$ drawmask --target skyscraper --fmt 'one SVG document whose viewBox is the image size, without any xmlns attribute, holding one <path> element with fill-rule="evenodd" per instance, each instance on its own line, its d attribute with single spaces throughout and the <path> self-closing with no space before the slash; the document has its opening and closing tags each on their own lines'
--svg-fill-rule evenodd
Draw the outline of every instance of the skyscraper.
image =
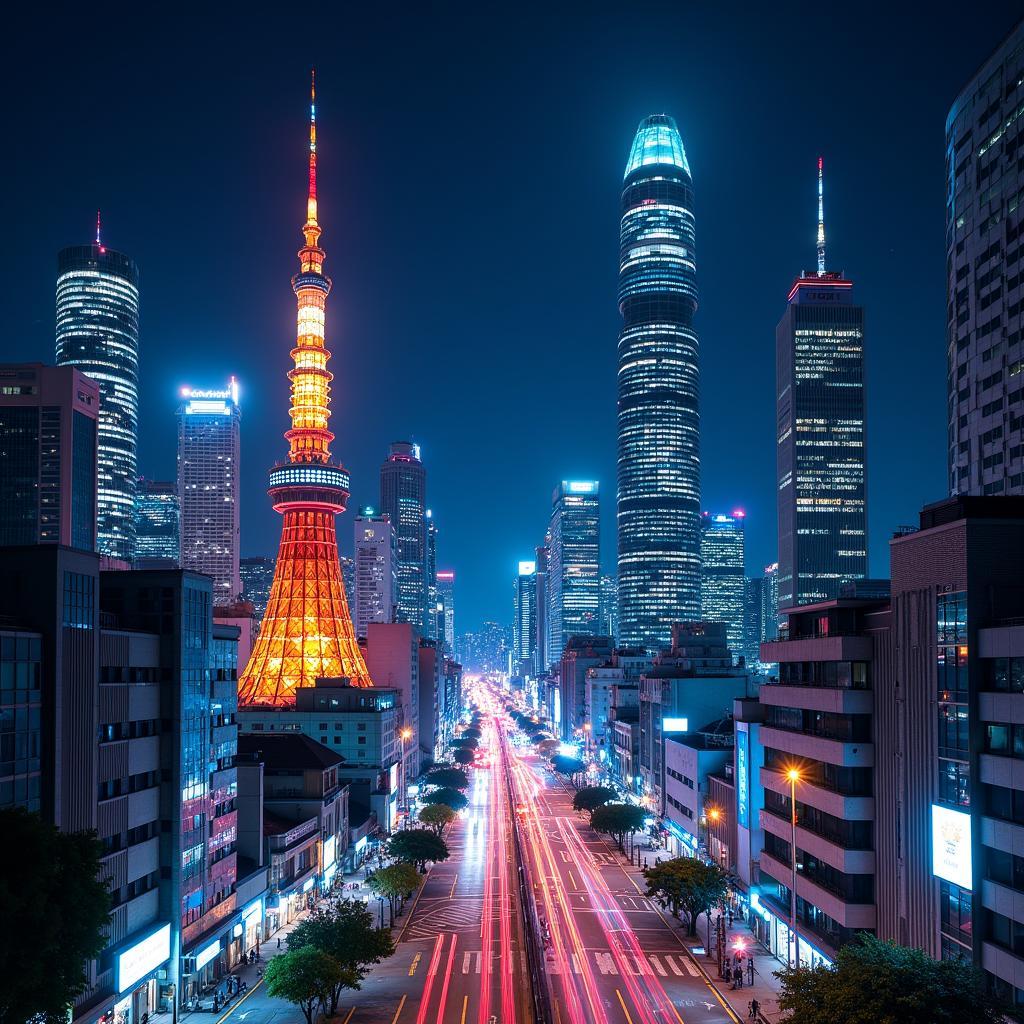
<svg viewBox="0 0 1024 1024">
<path fill-rule="evenodd" d="M 546 535 L 544 544 L 536 548 L 536 571 L 535 575 L 536 597 L 536 637 L 534 661 L 534 671 L 538 677 L 547 672 L 551 663 L 549 656 L 550 644 L 550 618 L 548 572 L 549 548 L 550 537 Z"/>
<path fill-rule="evenodd" d="M 1024 249 L 1017 243 L 1024 214 L 1024 166 L 1020 159 L 1019 120 L 1024 102 L 1024 24 L 1022 20 L 979 69 L 953 102 L 946 121 L 946 211 L 948 447 L 949 492 L 954 495 L 1024 495 L 1024 330 L 1019 292 L 1024 266 Z"/>
<path fill-rule="evenodd" d="M 382 466 L 380 475 L 381 511 L 389 517 L 396 534 L 398 558 L 397 566 L 398 620 L 412 623 L 421 631 L 424 627 L 427 606 L 426 565 L 426 471 L 420 459 L 420 447 L 410 442 L 399 441 L 391 444 L 388 458 Z"/>
<path fill-rule="evenodd" d="M 242 586 L 242 598 L 253 605 L 254 630 L 257 634 L 268 603 L 275 570 L 276 558 L 261 556 L 251 556 L 240 559 L 240 578 Z"/>
<path fill-rule="evenodd" d="M 522 662 L 529 662 L 529 671 L 533 672 L 533 661 L 536 649 L 537 575 L 536 561 L 520 561 L 514 585 L 513 602 L 513 670 L 519 672 Z"/>
<path fill-rule="evenodd" d="M 618 610 L 618 589 L 616 576 L 602 575 L 600 579 L 601 600 L 599 633 L 617 639 L 619 633 Z"/>
<path fill-rule="evenodd" d="M 155 481 L 140 477 L 137 484 L 135 506 L 136 552 L 134 566 L 138 569 L 173 568 L 180 566 L 180 508 L 177 482 Z"/>
<path fill-rule="evenodd" d="M 443 629 L 439 636 L 444 642 L 446 652 L 451 658 L 456 658 L 454 618 L 455 613 L 454 600 L 454 593 L 455 573 L 451 570 L 438 570 L 436 576 L 437 601 L 439 622 L 443 624 Z"/>
<path fill-rule="evenodd" d="M 779 634 L 779 563 L 772 563 L 764 567 L 762 581 L 761 642 L 769 641 L 777 638 Z"/>
<path fill-rule="evenodd" d="M 134 557 L 134 502 L 137 472 L 139 304 L 139 270 L 132 259 L 101 244 L 97 218 L 97 239 L 90 245 L 68 247 L 59 252 L 56 288 L 56 360 L 59 365 L 75 365 L 94 380 L 99 387 L 97 519 L 97 550 L 102 554 L 130 563 Z"/>
<path fill-rule="evenodd" d="M 816 272 L 802 272 L 789 293 L 788 306 L 776 330 L 777 404 L 777 464 L 779 552 L 779 609 L 836 598 L 842 580 L 864 578 L 867 573 L 864 360 L 864 310 L 852 302 L 853 281 L 825 269 L 822 162 L 818 161 L 818 259 Z"/>
<path fill-rule="evenodd" d="M 627 646 L 668 646 L 672 622 L 696 620 L 700 602 L 700 545 L 699 372 L 698 339 L 692 324 L 697 305 L 693 189 L 686 153 L 674 120 L 666 114 L 648 116 L 638 128 L 625 170 L 620 238 L 619 308 L 624 321 L 618 344 L 618 570 L 620 641 Z"/>
<path fill-rule="evenodd" d="M 427 508 L 425 512 L 426 547 L 425 564 L 425 582 L 426 588 L 424 634 L 427 638 L 439 639 L 437 616 L 437 583 L 436 579 L 437 565 L 437 528 L 431 509 Z"/>
<path fill-rule="evenodd" d="M 745 650 L 744 621 L 745 595 L 745 551 L 744 512 L 736 511 L 731 515 L 703 513 L 701 519 L 701 560 L 702 568 L 700 617 L 702 621 L 725 623 L 727 643 L 734 657 L 743 654 Z"/>
<path fill-rule="evenodd" d="M 371 506 L 361 509 L 354 524 L 355 592 L 355 627 L 357 636 L 365 638 L 369 622 L 394 622 L 397 599 L 397 543 L 389 516 L 377 513 Z"/>
<path fill-rule="evenodd" d="M 97 428 L 100 394 L 96 383 L 75 368 L 28 364 L 0 364 L 0 546 L 54 544 L 92 551 L 96 546 Z"/>
<path fill-rule="evenodd" d="M 553 505 L 549 528 L 547 579 L 548 591 L 550 646 L 548 653 L 549 663 L 559 661 L 568 639 L 575 635 L 595 635 L 599 633 L 600 587 L 600 540 L 599 483 L 595 480 L 561 481 L 553 493 Z"/>
<path fill-rule="evenodd" d="M 181 567 L 213 577 L 214 605 L 225 605 L 237 600 L 242 588 L 239 575 L 240 543 L 239 503 L 240 437 L 240 412 L 237 381 L 231 377 L 228 388 L 220 390 L 197 390 L 185 387 L 181 391 L 182 402 L 178 409 L 178 489 L 181 511 Z"/>
<path fill-rule="evenodd" d="M 745 578 L 744 617 L 744 638 L 743 653 L 748 667 L 756 668 L 760 660 L 759 648 L 763 638 L 764 576 L 757 576 Z"/>
<path fill-rule="evenodd" d="M 319 677 L 347 677 L 354 687 L 373 686 L 354 632 L 341 577 L 334 518 L 344 510 L 349 494 L 349 473 L 331 459 L 330 444 L 335 437 L 328 427 L 331 373 L 326 367 L 331 354 L 325 345 L 325 308 L 332 281 L 323 274 L 324 251 L 318 244 L 321 231 L 317 217 L 315 90 L 311 107 L 307 212 L 299 271 L 291 281 L 297 300 L 297 344 L 292 350 L 290 429 L 284 434 L 289 443 L 288 460 L 271 469 L 269 493 L 275 510 L 283 515 L 282 537 L 269 599 L 258 638 L 238 685 L 239 703 L 278 706 L 294 705 L 297 686 L 313 686 Z"/>
</svg>

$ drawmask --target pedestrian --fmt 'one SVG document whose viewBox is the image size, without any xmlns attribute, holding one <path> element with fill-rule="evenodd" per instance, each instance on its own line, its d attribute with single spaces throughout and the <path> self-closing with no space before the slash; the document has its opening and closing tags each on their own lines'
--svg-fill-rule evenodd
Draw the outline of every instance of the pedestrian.
<svg viewBox="0 0 1024 1024">
<path fill-rule="evenodd" d="M 281 939 L 279 936 L 277 939 L 277 949 L 281 949 Z"/>
<path fill-rule="evenodd" d="M 731 979 L 731 965 L 727 960 L 724 965 L 723 971 L 724 979 L 728 983 Z"/>
<path fill-rule="evenodd" d="M 748 1004 L 748 1019 L 754 1019 L 753 1001 L 749 1001 Z"/>
<path fill-rule="evenodd" d="M 753 985 L 754 971 L 754 963 L 751 955 L 747 961 L 748 983 L 749 985 Z"/>
<path fill-rule="evenodd" d="M 751 1002 L 750 1006 L 751 1010 L 750 1016 L 756 1021 L 758 1019 L 760 1012 L 760 1005 L 758 1000 L 755 997 Z"/>
</svg>

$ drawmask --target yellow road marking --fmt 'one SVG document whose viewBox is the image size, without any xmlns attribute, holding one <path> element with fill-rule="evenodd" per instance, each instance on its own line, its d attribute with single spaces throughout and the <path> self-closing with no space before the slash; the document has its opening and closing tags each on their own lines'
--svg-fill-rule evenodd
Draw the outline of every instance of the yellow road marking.
<svg viewBox="0 0 1024 1024">
<path fill-rule="evenodd" d="M 465 1024 L 467 1014 L 468 1000 L 468 994 L 464 998 L 462 1010 L 461 1015 L 461 1019 L 460 1024 Z"/>
<path fill-rule="evenodd" d="M 454 878 L 452 886 L 449 899 L 454 897 L 455 890 L 458 877 L 457 872 Z"/>
<path fill-rule="evenodd" d="M 261 976 L 258 981 L 244 994 L 240 1000 L 224 1014 L 219 1019 L 215 1024 L 222 1024 L 250 997 L 263 982 L 263 978 Z"/>
<path fill-rule="evenodd" d="M 417 952 L 412 961 L 407 975 L 411 977 L 414 975 L 417 968 L 422 957 L 422 953 Z"/>
<path fill-rule="evenodd" d="M 345 1018 L 342 1024 L 348 1024 L 355 1012 L 355 1007 L 353 1007 Z"/>
<path fill-rule="evenodd" d="M 572 885 L 573 889 L 578 889 L 578 884 L 573 875 L 571 871 L 569 873 L 569 878 Z"/>
<path fill-rule="evenodd" d="M 628 1024 L 633 1024 L 633 1022 L 626 1005 L 620 990 L 616 989 L 615 991 L 626 1018 Z"/>
<path fill-rule="evenodd" d="M 401 998 L 400 1002 L 392 1020 L 391 1024 L 397 1024 L 398 1019 L 406 1001 L 407 997 L 405 994 Z"/>
</svg>

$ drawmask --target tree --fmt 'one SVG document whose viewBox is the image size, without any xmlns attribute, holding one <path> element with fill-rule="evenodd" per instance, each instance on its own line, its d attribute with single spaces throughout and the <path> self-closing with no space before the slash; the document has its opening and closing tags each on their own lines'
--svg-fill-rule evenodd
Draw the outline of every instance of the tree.
<svg viewBox="0 0 1024 1024">
<path fill-rule="evenodd" d="M 553 739 L 543 739 L 538 745 L 538 751 L 542 756 L 551 757 L 560 748 L 560 741 Z"/>
<path fill-rule="evenodd" d="M 400 862 L 375 871 L 369 883 L 372 890 L 379 896 L 388 900 L 391 918 L 393 921 L 396 915 L 396 901 L 403 901 L 412 896 L 422 883 L 422 877 L 416 867 L 409 863 Z"/>
<path fill-rule="evenodd" d="M 308 1024 L 313 1024 L 315 1013 L 327 1010 L 334 986 L 345 985 L 344 972 L 341 964 L 333 957 L 314 946 L 308 945 L 274 957 L 267 964 L 264 975 L 267 991 L 270 996 L 284 999 L 299 1006 Z"/>
<path fill-rule="evenodd" d="M 394 947 L 388 932 L 374 927 L 373 916 L 362 901 L 354 900 L 339 900 L 333 907 L 317 910 L 294 928 L 288 939 L 289 952 L 310 947 L 330 956 L 341 968 L 341 975 L 331 983 L 329 998 L 330 1014 L 335 1014 L 344 988 L 358 989 L 372 964 L 378 963 L 393 953 Z"/>
<path fill-rule="evenodd" d="M 0 907 L 9 926 L 0 935 L 0 1023 L 17 1024 L 36 1018 L 43 1024 L 65 1024 L 69 1005 L 87 986 L 86 965 L 107 946 L 110 900 L 100 861 L 102 847 L 91 832 L 62 833 L 36 815 L 19 808 L 0 811 Z"/>
<path fill-rule="evenodd" d="M 647 868 L 644 872 L 648 888 L 648 895 L 671 907 L 676 917 L 682 909 L 687 915 L 687 933 L 691 936 L 697 935 L 697 922 L 700 914 L 706 914 L 710 923 L 710 912 L 712 908 L 723 903 L 728 891 L 728 874 L 717 865 L 704 863 L 696 858 L 678 857 Z"/>
<path fill-rule="evenodd" d="M 460 748 L 474 750 L 479 746 L 479 741 L 471 737 L 460 736 L 452 740 L 449 745 L 452 749 L 456 750 Z"/>
<path fill-rule="evenodd" d="M 424 870 L 427 862 L 440 862 L 448 859 L 449 851 L 445 842 L 430 829 L 417 828 L 397 832 L 391 837 L 388 847 L 388 852 L 397 859 L 413 864 Z"/>
<path fill-rule="evenodd" d="M 576 792 L 573 798 L 573 809 L 577 811 L 586 811 L 591 813 L 599 807 L 614 800 L 616 795 L 615 791 L 605 786 L 585 786 Z"/>
<path fill-rule="evenodd" d="M 632 804 L 620 803 L 606 803 L 594 809 L 591 814 L 591 826 L 597 831 L 614 835 L 621 850 L 626 835 L 631 835 L 644 827 L 645 813 L 643 809 Z"/>
<path fill-rule="evenodd" d="M 426 826 L 430 828 L 439 836 L 443 836 L 445 830 L 457 817 L 456 812 L 448 805 L 441 803 L 429 803 L 421 809 L 417 819 Z"/>
<path fill-rule="evenodd" d="M 469 784 L 467 775 L 463 769 L 450 766 L 442 766 L 432 769 L 425 779 L 426 784 L 434 786 L 462 789 L 467 789 Z"/>
<path fill-rule="evenodd" d="M 570 757 L 565 755 L 555 755 L 551 760 L 553 770 L 557 773 L 566 776 L 575 784 L 575 778 L 586 770 L 585 764 L 577 758 Z"/>
<path fill-rule="evenodd" d="M 444 804 L 457 812 L 465 808 L 469 804 L 466 796 L 457 790 L 447 787 L 439 787 L 426 795 L 423 799 L 425 804 Z"/>
<path fill-rule="evenodd" d="M 786 968 L 777 973 L 781 981 L 780 1009 L 789 1013 L 789 1018 L 802 1024 L 996 1024 L 1004 1019 L 1005 1010 L 986 994 L 983 979 L 970 963 L 958 960 L 933 960 L 922 952 L 862 933 L 856 940 L 840 948 L 834 967 Z"/>
<path fill-rule="evenodd" d="M 453 753 L 453 758 L 459 765 L 467 765 L 473 762 L 475 759 L 474 753 L 470 749 L 462 748 L 458 748 Z"/>
<path fill-rule="evenodd" d="M 482 738 L 482 733 L 481 729 L 474 725 L 471 725 L 464 730 L 463 731 L 462 736 L 466 738 L 475 739 L 478 741 Z"/>
</svg>

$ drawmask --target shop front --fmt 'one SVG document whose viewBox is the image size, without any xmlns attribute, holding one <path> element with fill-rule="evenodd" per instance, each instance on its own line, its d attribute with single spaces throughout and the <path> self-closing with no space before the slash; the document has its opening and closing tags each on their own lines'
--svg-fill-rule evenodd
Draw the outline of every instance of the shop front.
<svg viewBox="0 0 1024 1024">
<path fill-rule="evenodd" d="M 787 920 L 782 919 L 760 900 L 757 893 L 752 892 L 750 900 L 751 914 L 751 927 L 758 940 L 781 962 L 790 966 L 795 965 L 794 935 Z M 799 935 L 799 947 L 800 967 L 832 966 L 833 961 L 807 939 L 805 933 L 801 931 Z"/>
<path fill-rule="evenodd" d="M 140 1024 L 161 1008 L 161 988 L 166 989 L 171 949 L 171 926 L 166 923 L 159 923 L 121 948 L 113 957 L 113 982 L 116 993 L 112 1003 L 108 1003 L 104 1012 L 96 1017 L 96 1024 Z"/>
</svg>

